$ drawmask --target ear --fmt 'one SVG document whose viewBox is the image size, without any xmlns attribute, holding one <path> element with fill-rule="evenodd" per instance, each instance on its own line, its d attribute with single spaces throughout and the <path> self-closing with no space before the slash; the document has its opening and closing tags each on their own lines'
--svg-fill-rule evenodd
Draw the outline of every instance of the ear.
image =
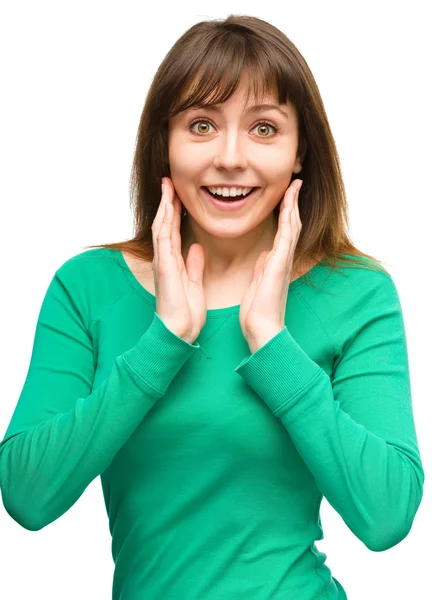
<svg viewBox="0 0 444 600">
<path fill-rule="evenodd" d="M 296 160 L 293 167 L 293 172 L 295 173 L 299 173 L 302 171 L 303 165 L 303 161 L 304 161 L 307 150 L 307 145 L 305 140 L 301 139 L 298 146 L 298 150 Z"/>
</svg>

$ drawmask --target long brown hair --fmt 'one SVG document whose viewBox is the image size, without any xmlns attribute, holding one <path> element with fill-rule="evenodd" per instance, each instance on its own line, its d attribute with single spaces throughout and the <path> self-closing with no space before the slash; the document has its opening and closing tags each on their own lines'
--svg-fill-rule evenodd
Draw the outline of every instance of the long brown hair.
<svg viewBox="0 0 444 600">
<path fill-rule="evenodd" d="M 88 246 L 84 248 L 106 248 L 124 251 L 151 262 L 155 258 L 151 228 L 161 200 L 161 181 L 164 176 L 171 177 L 168 161 L 168 129 L 169 119 L 192 106 L 212 105 L 225 102 L 236 90 L 245 75 L 248 79 L 246 105 L 251 91 L 260 103 L 265 95 L 274 94 L 280 103 L 292 102 L 298 117 L 299 154 L 302 160 L 302 172 L 292 175 L 292 181 L 297 177 L 303 180 L 298 205 L 302 227 L 295 252 L 293 266 L 322 259 L 323 263 L 337 270 L 338 260 L 346 267 L 358 266 L 388 273 L 376 258 L 357 249 L 349 237 L 348 208 L 338 153 L 320 93 L 312 73 L 304 58 L 287 36 L 271 24 L 256 17 L 230 14 L 226 19 L 213 19 L 195 24 L 180 37 L 167 54 L 157 71 L 148 92 L 138 128 L 136 148 L 132 167 L 130 189 L 130 203 L 134 216 L 134 237 L 126 241 Z M 279 204 L 273 209 L 276 216 L 279 212 Z"/>
</svg>

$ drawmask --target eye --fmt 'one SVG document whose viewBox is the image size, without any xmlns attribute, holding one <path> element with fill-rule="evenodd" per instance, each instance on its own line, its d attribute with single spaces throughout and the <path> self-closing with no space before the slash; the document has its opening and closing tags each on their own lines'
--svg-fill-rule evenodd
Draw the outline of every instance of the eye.
<svg viewBox="0 0 444 600">
<path fill-rule="evenodd" d="M 188 128 L 192 133 L 196 135 L 203 136 L 206 134 L 204 133 L 199 133 L 192 129 L 193 125 L 197 123 L 207 123 L 213 126 L 213 125 L 210 121 L 202 119 L 196 119 L 190 123 Z M 261 121 L 257 123 L 252 127 L 254 128 L 258 127 L 260 125 L 266 125 L 267 127 L 271 127 L 276 131 L 275 135 L 279 132 L 279 128 L 274 124 L 268 121 Z M 259 137 L 268 138 L 274 136 L 267 136 L 259 135 Z"/>
</svg>

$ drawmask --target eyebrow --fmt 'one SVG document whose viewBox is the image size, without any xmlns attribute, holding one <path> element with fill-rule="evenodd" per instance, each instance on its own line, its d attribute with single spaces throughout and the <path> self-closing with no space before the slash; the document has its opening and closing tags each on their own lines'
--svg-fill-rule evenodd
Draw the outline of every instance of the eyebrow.
<svg viewBox="0 0 444 600">
<path fill-rule="evenodd" d="M 260 105 L 255 105 L 248 108 L 245 112 L 249 114 L 257 112 L 264 110 L 276 110 L 282 114 L 286 118 L 288 118 L 288 114 L 284 111 L 278 106 L 273 104 L 258 104 Z M 199 107 L 194 107 L 194 110 L 204 109 L 216 112 L 221 113 L 222 111 L 221 107 L 217 106 L 209 106 L 203 104 L 197 106 Z"/>
</svg>

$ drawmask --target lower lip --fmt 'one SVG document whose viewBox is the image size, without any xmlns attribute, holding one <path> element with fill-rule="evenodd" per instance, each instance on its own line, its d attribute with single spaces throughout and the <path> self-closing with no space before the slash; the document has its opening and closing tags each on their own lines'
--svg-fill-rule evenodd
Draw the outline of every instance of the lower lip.
<svg viewBox="0 0 444 600">
<path fill-rule="evenodd" d="M 204 193 L 206 198 L 218 209 L 224 211 L 234 211 L 243 208 L 247 203 L 250 199 L 254 199 L 258 192 L 259 192 L 260 188 L 257 188 L 251 193 L 248 196 L 236 201 L 226 202 L 218 200 L 211 195 L 205 188 L 201 188 Z"/>
</svg>

